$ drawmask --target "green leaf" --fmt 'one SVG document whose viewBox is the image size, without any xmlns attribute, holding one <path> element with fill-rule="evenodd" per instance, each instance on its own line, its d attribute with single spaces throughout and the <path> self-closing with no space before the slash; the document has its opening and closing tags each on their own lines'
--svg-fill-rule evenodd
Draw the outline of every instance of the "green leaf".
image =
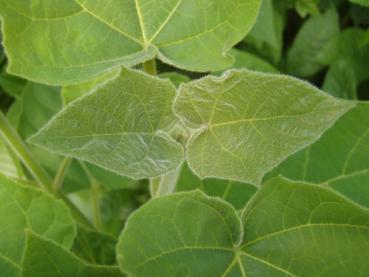
<svg viewBox="0 0 369 277">
<path fill-rule="evenodd" d="M 154 199 L 143 206 L 130 217 L 120 238 L 117 248 L 118 263 L 123 271 L 132 276 L 219 276 L 232 261 L 234 254 L 234 249 L 239 243 L 241 239 L 241 223 L 234 209 L 227 203 L 213 198 L 209 198 L 199 191 L 174 194 Z"/>
<path fill-rule="evenodd" d="M 324 184 L 328 185 L 347 197 L 360 204 L 369 207 L 369 192 L 368 188 L 369 176 L 369 123 L 364 119 L 369 117 L 369 103 L 360 103 L 357 107 L 353 109 L 346 114 L 314 144 L 308 148 L 290 157 L 269 175 L 272 176 L 281 174 L 291 179 Z"/>
<path fill-rule="evenodd" d="M 357 28 L 348 28 L 342 32 L 330 42 L 328 44 L 322 52 L 320 56 L 321 61 L 325 64 L 333 66 L 335 63 L 342 62 L 342 60 L 346 61 L 350 65 L 350 69 L 354 74 L 358 82 L 364 80 L 369 77 L 369 45 L 362 45 L 366 34 L 364 30 Z"/>
<path fill-rule="evenodd" d="M 60 84 L 75 83 L 94 77 L 118 65 L 132 66 L 156 56 L 166 63 L 192 71 L 201 71 L 220 70 L 230 65 L 234 60 L 227 54 L 228 50 L 243 38 L 255 22 L 261 0 L 208 0 L 204 1 L 192 0 L 171 0 L 164 3 L 160 0 L 110 1 L 108 5 L 104 2 L 99 2 L 92 0 L 75 0 L 61 3 L 57 0 L 39 1 L 5 0 L 0 2 L 0 12 L 3 20 L 4 44 L 10 63 L 8 69 L 11 73 L 44 83 Z"/>
<path fill-rule="evenodd" d="M 181 86 L 174 107 L 176 112 L 188 126 L 196 129 L 188 144 L 187 159 L 190 167 L 201 178 L 209 177 L 222 178 L 259 185 L 264 174 L 272 169 L 290 155 L 316 141 L 337 119 L 354 106 L 351 102 L 339 100 L 325 94 L 307 83 L 287 76 L 264 74 L 248 71 L 230 71 L 221 77 L 207 77 Z"/>
<path fill-rule="evenodd" d="M 65 105 L 71 102 L 81 96 L 95 89 L 97 88 L 95 87 L 101 86 L 105 84 L 118 76 L 120 72 L 120 68 L 119 67 L 113 69 L 85 82 L 66 86 L 63 87 L 61 93 L 63 100 L 64 105 Z"/>
<path fill-rule="evenodd" d="M 361 5 L 367 7 L 369 7 L 369 0 L 350 0 L 350 2 Z"/>
<path fill-rule="evenodd" d="M 33 277 L 43 277 L 58 276 L 79 277 L 85 276 L 94 277 L 120 277 L 124 275 L 119 271 L 118 267 L 108 266 L 100 266 L 89 264 L 74 255 L 66 249 L 51 241 L 31 232 L 27 232 L 27 246 L 25 252 L 23 261 L 22 276 Z"/>
<path fill-rule="evenodd" d="M 113 237 L 109 235 L 91 230 L 85 228 L 79 225 L 77 235 L 72 248 L 72 252 L 82 259 L 92 264 L 107 265 L 112 265 L 116 264 L 115 247 L 117 240 Z"/>
<path fill-rule="evenodd" d="M 265 57 L 271 58 L 273 62 L 278 62 L 281 58 L 283 43 L 283 30 L 285 26 L 285 9 L 283 4 L 278 1 L 268 0 L 263 0 L 261 5 L 259 14 L 255 24 L 249 34 L 245 37 L 244 41 L 249 44 L 253 46 Z"/>
<path fill-rule="evenodd" d="M 235 63 L 229 68 L 238 69 L 246 69 L 250 70 L 263 72 L 268 73 L 279 73 L 279 71 L 272 65 L 271 64 L 255 55 L 248 52 L 236 49 L 232 49 L 230 52 L 234 57 L 235 59 Z"/>
<path fill-rule="evenodd" d="M 207 194 L 207 195 L 220 198 L 231 204 L 238 210 L 243 208 L 257 190 L 255 186 L 243 183 L 228 180 L 216 179 L 207 179 L 201 180 L 191 172 L 190 168 L 185 164 L 182 168 L 180 176 L 177 182 L 176 188 L 176 192 L 189 191 L 199 189 Z"/>
<path fill-rule="evenodd" d="M 314 16 L 307 20 L 299 30 L 291 48 L 289 49 L 287 61 L 288 70 L 291 74 L 303 77 L 312 76 L 322 69 L 324 65 L 319 61 L 319 54 L 328 42 L 339 33 L 339 25 L 337 13 L 335 9 L 329 9 L 326 13 L 316 16 Z"/>
<path fill-rule="evenodd" d="M 330 276 L 340 272 L 344 276 L 358 276 L 368 271 L 369 212 L 357 206 L 323 187 L 300 183 L 294 183 L 284 179 L 278 178 L 265 184 L 246 207 L 242 215 L 242 226 L 234 209 L 224 202 L 215 198 L 210 198 L 199 192 L 180 193 L 151 200 L 131 216 L 120 238 L 117 249 L 118 253 L 118 261 L 122 270 L 133 276 L 306 276 Z"/>
<path fill-rule="evenodd" d="M 67 207 L 60 201 L 47 194 L 35 189 L 21 185 L 1 175 L 0 176 L 0 219 L 2 223 L 0 226 L 0 265 L 1 271 L 4 276 L 18 276 L 24 248 L 25 248 L 25 235 L 24 230 L 28 229 L 55 241 L 67 247 L 72 245 L 75 235 L 75 226 L 71 215 Z"/>
<path fill-rule="evenodd" d="M 354 72 L 346 69 L 351 67 L 350 62 L 346 60 L 342 60 L 333 64 L 328 71 L 325 77 L 323 85 L 323 90 L 331 94 L 336 97 L 347 99 L 357 99 L 357 87 L 358 83 Z"/>
<path fill-rule="evenodd" d="M 117 173 L 134 179 L 155 177 L 175 169 L 181 164 L 183 155 L 181 145 L 169 137 L 165 130 L 172 125 L 176 119 L 172 111 L 172 103 L 175 96 L 175 88 L 169 81 L 156 78 L 137 71 L 122 69 L 119 76 L 105 85 L 73 102 L 64 109 L 38 133 L 29 140 L 36 144 L 41 145 L 54 152 L 90 162 Z"/>
<path fill-rule="evenodd" d="M 22 172 L 18 170 L 20 165 L 15 157 L 11 155 L 10 149 L 8 148 L 0 135 L 0 173 L 9 177 L 17 179 L 21 179 L 23 176 Z"/>
</svg>

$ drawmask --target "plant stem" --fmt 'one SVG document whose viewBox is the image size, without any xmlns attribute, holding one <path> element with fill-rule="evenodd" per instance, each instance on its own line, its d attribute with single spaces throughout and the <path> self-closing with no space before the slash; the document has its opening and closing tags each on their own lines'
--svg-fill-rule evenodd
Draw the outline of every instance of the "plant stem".
<svg viewBox="0 0 369 277">
<path fill-rule="evenodd" d="M 47 173 L 36 161 L 33 157 L 31 153 L 22 139 L 10 124 L 4 114 L 0 110 L 0 133 L 2 134 L 8 145 L 25 166 L 30 172 L 37 182 L 38 185 L 45 191 L 49 192 L 53 194 L 57 197 L 62 199 L 70 209 L 76 220 L 78 220 L 85 225 L 89 227 L 92 225 L 84 216 L 79 209 L 77 209 L 69 199 L 65 196 L 54 192 L 52 188 L 52 181 L 50 177 Z"/>
<path fill-rule="evenodd" d="M 73 159 L 69 157 L 65 157 L 60 166 L 53 182 L 53 190 L 56 194 L 61 189 L 64 179 L 66 173 L 69 167 L 72 160 Z"/>
<path fill-rule="evenodd" d="M 4 114 L 0 110 L 0 130 L 2 134 L 8 145 L 17 156 L 23 163 L 27 168 L 36 180 L 43 190 L 50 192 L 52 192 L 51 184 L 51 180 L 47 173 L 35 160 L 23 141 L 18 134 L 10 124 Z"/>
<path fill-rule="evenodd" d="M 176 185 L 181 172 L 181 168 L 183 167 L 180 167 L 174 171 L 168 173 L 164 175 L 159 178 L 160 179 L 156 190 L 155 192 L 155 196 L 161 196 L 173 193 L 175 190 Z"/>
<path fill-rule="evenodd" d="M 146 73 L 153 75 L 157 75 L 156 61 L 154 57 L 153 59 L 147 61 L 143 63 L 143 68 Z"/>
<path fill-rule="evenodd" d="M 93 215 L 93 219 L 94 225 L 97 230 L 101 230 L 102 228 L 102 224 L 100 207 L 99 192 L 100 187 L 99 183 L 94 176 L 93 176 L 88 168 L 84 162 L 80 162 L 81 166 L 82 167 L 90 182 L 91 189 L 90 190 L 91 199 L 91 203 Z"/>
</svg>

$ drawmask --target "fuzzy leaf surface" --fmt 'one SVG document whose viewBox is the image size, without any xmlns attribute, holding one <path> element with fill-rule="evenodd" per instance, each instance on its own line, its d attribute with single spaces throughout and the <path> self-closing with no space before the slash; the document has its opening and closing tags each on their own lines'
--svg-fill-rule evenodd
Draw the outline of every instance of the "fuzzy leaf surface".
<svg viewBox="0 0 369 277">
<path fill-rule="evenodd" d="M 161 80 L 140 72 L 122 68 L 120 75 L 103 86 L 73 102 L 64 109 L 31 139 L 31 142 L 41 145 L 54 152 L 93 163 L 117 173 L 134 179 L 156 177 L 176 168 L 182 161 L 182 146 L 170 138 L 165 129 L 171 126 L 176 119 L 171 109 L 175 94 L 175 88 L 168 80 Z"/>
<path fill-rule="evenodd" d="M 226 73 L 221 77 L 207 77 L 181 86 L 174 107 L 175 111 L 183 120 L 187 126 L 197 129 L 188 144 L 187 159 L 190 167 L 200 178 L 211 177 L 227 179 L 259 185 L 264 174 L 272 169 L 290 155 L 316 141 L 336 120 L 353 107 L 354 103 L 333 98 L 307 83 L 291 77 L 280 75 L 265 74 L 248 71 L 239 71 L 233 70 Z"/>
</svg>

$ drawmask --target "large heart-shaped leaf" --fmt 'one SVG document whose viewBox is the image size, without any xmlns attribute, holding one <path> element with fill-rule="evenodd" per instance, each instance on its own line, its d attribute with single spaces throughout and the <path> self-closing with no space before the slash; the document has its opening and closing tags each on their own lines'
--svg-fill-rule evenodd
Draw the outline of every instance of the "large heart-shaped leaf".
<svg viewBox="0 0 369 277">
<path fill-rule="evenodd" d="M 181 86 L 174 107 L 175 111 L 183 120 L 186 125 L 197 129 L 188 144 L 187 157 L 190 167 L 201 177 L 217 177 L 255 184 L 259 184 L 264 174 L 276 166 L 287 157 L 318 139 L 324 131 L 330 127 L 340 116 L 353 107 L 354 103 L 336 99 L 322 92 L 305 82 L 286 76 L 257 73 L 249 71 L 229 71 L 222 77 L 218 78 L 210 76 Z"/>
<path fill-rule="evenodd" d="M 182 161 L 183 154 L 181 145 L 169 137 L 165 129 L 171 126 L 176 119 L 172 111 L 172 103 L 175 96 L 175 88 L 168 80 L 162 80 L 134 70 L 122 69 L 119 76 L 91 93 L 84 96 L 69 105 L 63 110 L 47 125 L 32 137 L 30 141 L 57 153 L 73 157 L 91 162 L 122 175 L 137 179 L 142 178 L 154 177 L 175 169 Z"/>
<path fill-rule="evenodd" d="M 51 241 L 31 232 L 27 232 L 27 246 L 24 255 L 22 266 L 22 276 L 33 277 L 42 277 L 59 276 L 78 277 L 122 277 L 123 275 L 117 266 L 103 266 L 90 264 L 82 260 L 61 246 Z"/>
<path fill-rule="evenodd" d="M 276 169 L 270 173 L 271 176 L 281 174 L 291 179 L 330 185 L 331 187 L 360 204 L 369 207 L 369 191 L 368 187 L 369 179 L 369 123 L 364 119 L 369 118 L 369 103 L 360 103 L 358 106 L 350 111 L 337 121 L 335 125 L 323 135 L 321 139 L 314 144 L 290 157 Z"/>
<path fill-rule="evenodd" d="M 232 57 L 227 54 L 228 50 L 245 36 L 252 26 L 257 16 L 260 0 L 208 0 L 204 1 L 192 0 L 131 0 L 127 1 L 113 0 L 109 1 L 81 0 L 66 1 L 52 0 L 5 0 L 0 2 L 0 13 L 3 19 L 4 43 L 10 62 L 8 70 L 12 73 L 45 83 L 62 84 L 80 81 L 94 76 L 120 64 L 130 66 L 157 56 L 164 62 L 193 71 L 204 71 L 219 70 L 232 64 Z"/>
<path fill-rule="evenodd" d="M 368 261 L 369 255 L 369 212 L 350 202 L 331 191 L 319 186 L 300 183 L 294 183 L 281 178 L 277 178 L 265 184 L 247 206 L 242 215 L 242 224 L 234 209 L 221 200 L 208 197 L 199 192 L 180 193 L 151 200 L 131 216 L 122 234 L 117 248 L 118 260 L 122 270 L 133 276 L 247 276 L 329 276 L 340 272 L 344 276 L 358 276 L 369 271 Z"/>
<path fill-rule="evenodd" d="M 67 247 L 72 245 L 75 235 L 75 226 L 71 215 L 67 207 L 60 201 L 47 194 L 35 189 L 21 185 L 0 175 L 0 219 L 2 223 L 0 226 L 0 267 L 2 276 L 18 276 L 24 248 L 25 248 L 25 229 L 29 229 L 38 234 L 42 235 Z"/>
</svg>

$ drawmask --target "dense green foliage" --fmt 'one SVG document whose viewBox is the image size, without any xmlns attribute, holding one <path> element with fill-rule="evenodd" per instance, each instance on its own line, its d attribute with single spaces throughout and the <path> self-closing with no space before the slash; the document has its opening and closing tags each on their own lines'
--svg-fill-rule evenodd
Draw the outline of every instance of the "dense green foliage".
<svg viewBox="0 0 369 277">
<path fill-rule="evenodd" d="M 365 276 L 369 274 L 369 104 L 369 22 L 369 0 L 112 0 L 108 1 L 88 0 L 0 0 L 1 37 L 0 56 L 0 246 L 0 275 L 5 277 L 152 276 Z"/>
</svg>

